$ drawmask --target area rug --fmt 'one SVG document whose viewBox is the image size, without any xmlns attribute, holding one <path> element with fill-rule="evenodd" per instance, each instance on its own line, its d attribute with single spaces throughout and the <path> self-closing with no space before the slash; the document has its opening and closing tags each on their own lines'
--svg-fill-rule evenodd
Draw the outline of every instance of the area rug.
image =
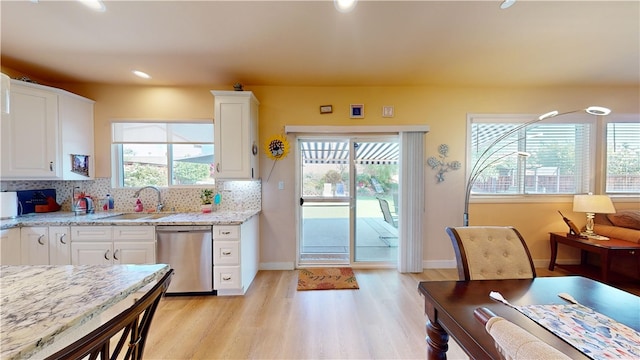
<svg viewBox="0 0 640 360">
<path fill-rule="evenodd" d="M 351 268 L 309 268 L 307 269 L 300 269 L 298 272 L 298 291 L 307 290 L 322 290 L 345 289 L 360 289 L 353 271 Z"/>
</svg>

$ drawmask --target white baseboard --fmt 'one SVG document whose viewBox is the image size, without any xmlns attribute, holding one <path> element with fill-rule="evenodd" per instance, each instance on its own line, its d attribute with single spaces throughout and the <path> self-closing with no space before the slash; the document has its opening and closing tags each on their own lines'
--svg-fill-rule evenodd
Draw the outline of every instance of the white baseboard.
<svg viewBox="0 0 640 360">
<path fill-rule="evenodd" d="M 269 263 L 260 263 L 259 266 L 259 270 L 293 270 L 295 269 L 294 262 L 271 262 Z"/>
<path fill-rule="evenodd" d="M 457 264 L 455 260 L 423 260 L 423 269 L 453 269 L 457 268 Z M 294 270 L 295 268 L 294 262 L 270 262 L 268 263 L 260 263 L 259 268 L 261 270 Z M 580 264 L 580 259 L 558 259 L 555 264 L 566 265 L 575 265 Z M 546 268 L 549 264 L 549 259 L 534 259 L 534 266 L 538 268 Z M 393 265 L 388 268 L 394 268 L 397 266 Z M 367 266 L 357 268 L 371 268 Z M 378 266 L 374 268 L 387 268 Z"/>
<path fill-rule="evenodd" d="M 423 260 L 423 268 L 426 269 L 442 269 L 457 268 L 457 264 L 456 260 Z"/>
</svg>

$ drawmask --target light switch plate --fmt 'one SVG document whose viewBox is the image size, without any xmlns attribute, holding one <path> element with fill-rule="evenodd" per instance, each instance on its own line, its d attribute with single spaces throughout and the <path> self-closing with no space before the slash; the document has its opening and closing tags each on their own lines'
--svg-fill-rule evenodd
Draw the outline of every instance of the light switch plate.
<svg viewBox="0 0 640 360">
<path fill-rule="evenodd" d="M 382 115 L 384 117 L 394 117 L 394 107 L 392 106 L 383 106 Z"/>
</svg>

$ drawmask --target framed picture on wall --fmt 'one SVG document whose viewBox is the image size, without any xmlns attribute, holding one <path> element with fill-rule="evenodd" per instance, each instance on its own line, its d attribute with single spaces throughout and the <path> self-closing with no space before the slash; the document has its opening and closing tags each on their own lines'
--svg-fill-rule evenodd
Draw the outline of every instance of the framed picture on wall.
<svg viewBox="0 0 640 360">
<path fill-rule="evenodd" d="M 350 107 L 350 118 L 364 118 L 364 105 L 362 104 L 351 104 Z"/>
<path fill-rule="evenodd" d="M 80 174 L 89 177 L 89 155 L 80 155 L 72 154 L 71 157 L 72 164 L 71 169 L 72 172 Z"/>
</svg>

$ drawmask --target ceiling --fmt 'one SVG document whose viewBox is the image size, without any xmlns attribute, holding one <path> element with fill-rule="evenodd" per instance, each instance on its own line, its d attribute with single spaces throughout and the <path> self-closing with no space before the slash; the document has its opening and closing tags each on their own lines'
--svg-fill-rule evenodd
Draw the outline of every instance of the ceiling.
<svg viewBox="0 0 640 360">
<path fill-rule="evenodd" d="M 500 1 L 359 1 L 353 12 L 339 13 L 329 1 L 106 1 L 106 12 L 94 12 L 75 1 L 2 1 L 0 5 L 1 21 L 1 64 L 43 81 L 186 86 L 242 83 L 246 85 L 329 86 L 406 86 L 443 85 L 470 86 L 597 86 L 611 85 L 640 86 L 640 1 L 551 1 L 519 0 L 510 9 L 500 10 Z M 135 68 L 153 76 L 149 81 L 136 78 L 130 73 Z"/>
</svg>

